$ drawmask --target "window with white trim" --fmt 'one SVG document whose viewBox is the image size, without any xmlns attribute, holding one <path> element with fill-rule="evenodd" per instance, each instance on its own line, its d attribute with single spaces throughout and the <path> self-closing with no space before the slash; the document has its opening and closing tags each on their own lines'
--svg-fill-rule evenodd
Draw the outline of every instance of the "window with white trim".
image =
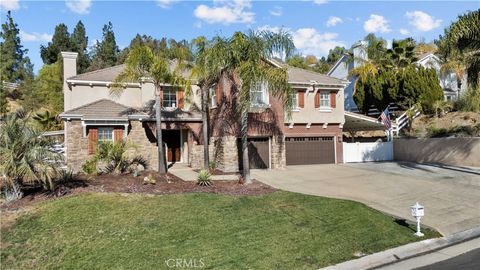
<svg viewBox="0 0 480 270">
<path fill-rule="evenodd" d="M 176 91 L 173 89 L 164 89 L 163 92 L 163 104 L 162 104 L 164 108 L 176 108 L 177 106 L 177 102 Z"/>
<path fill-rule="evenodd" d="M 258 83 L 253 86 L 250 90 L 250 97 L 251 105 L 254 106 L 263 106 L 268 105 L 268 84 L 265 82 L 261 82 L 263 83 Z"/>
<path fill-rule="evenodd" d="M 102 128 L 98 128 L 98 141 L 101 142 L 113 142 L 114 138 L 114 137 L 113 133 L 114 129 L 109 127 L 100 127 Z"/>
<path fill-rule="evenodd" d="M 211 108 L 215 108 L 217 106 L 216 101 L 217 95 L 215 89 L 216 88 L 210 88 L 210 96 Z"/>
<path fill-rule="evenodd" d="M 329 108 L 331 107 L 330 98 L 330 93 L 328 92 L 321 92 L 320 95 L 320 108 Z"/>
<path fill-rule="evenodd" d="M 294 91 L 294 93 L 292 93 L 292 109 L 295 110 L 299 110 L 299 100 L 298 95 L 299 95 L 297 91 Z"/>
</svg>

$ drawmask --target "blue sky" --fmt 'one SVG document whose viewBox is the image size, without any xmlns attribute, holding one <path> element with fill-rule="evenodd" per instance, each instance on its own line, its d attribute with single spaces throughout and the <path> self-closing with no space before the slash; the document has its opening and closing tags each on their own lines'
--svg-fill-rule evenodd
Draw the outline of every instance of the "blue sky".
<svg viewBox="0 0 480 270">
<path fill-rule="evenodd" d="M 93 44 L 94 40 L 100 39 L 102 26 L 110 20 L 113 24 L 117 42 L 121 48 L 127 46 L 136 33 L 145 34 L 158 38 L 164 37 L 190 40 L 201 34 L 210 37 L 216 34 L 227 36 L 233 32 L 259 28 L 277 30 L 280 26 L 292 32 L 295 44 L 300 53 L 325 56 L 330 48 L 339 45 L 347 47 L 370 32 L 380 35 L 389 41 L 410 36 L 427 41 L 434 40 L 458 15 L 470 10 L 480 9 L 480 1 L 326 1 L 322 0 L 302 1 L 260 1 L 238 0 L 190 1 L 159 0 L 155 1 L 93 1 L 89 0 L 45 1 L 0 0 L 1 22 L 5 22 L 5 10 L 12 10 L 13 18 L 19 26 L 23 45 L 29 50 L 28 56 L 32 59 L 36 72 L 43 65 L 39 53 L 40 44 L 46 44 L 50 39 L 56 24 L 65 23 L 71 32 L 78 20 L 82 20 L 86 27 L 89 43 Z"/>
</svg>

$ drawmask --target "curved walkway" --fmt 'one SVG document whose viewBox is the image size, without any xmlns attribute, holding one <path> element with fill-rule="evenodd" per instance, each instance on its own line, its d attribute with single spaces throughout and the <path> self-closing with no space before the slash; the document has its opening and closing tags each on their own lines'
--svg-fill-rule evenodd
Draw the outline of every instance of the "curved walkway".
<svg viewBox="0 0 480 270">
<path fill-rule="evenodd" d="M 290 166 L 286 169 L 278 170 L 252 170 L 253 178 L 280 189 L 307 194 L 359 201 L 371 207 L 394 216 L 412 220 L 410 213 L 410 208 L 416 201 L 425 206 L 425 216 L 421 221 L 426 225 L 434 228 L 444 235 L 451 234 L 480 226 L 480 171 L 475 169 L 454 167 L 444 168 L 432 165 L 423 165 L 412 163 L 384 162 L 380 163 L 362 163 L 335 165 L 318 165 Z"/>
</svg>

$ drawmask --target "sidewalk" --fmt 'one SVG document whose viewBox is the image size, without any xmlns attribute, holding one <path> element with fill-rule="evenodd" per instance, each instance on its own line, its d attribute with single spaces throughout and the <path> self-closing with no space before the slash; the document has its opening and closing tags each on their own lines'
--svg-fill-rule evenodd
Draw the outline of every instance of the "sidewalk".
<svg viewBox="0 0 480 270">
<path fill-rule="evenodd" d="M 185 181 L 197 181 L 197 179 L 198 173 L 191 168 L 184 164 L 179 163 L 175 163 L 169 170 L 169 172 L 180 178 Z M 232 175 L 212 175 L 211 178 L 213 181 L 218 180 L 238 180 L 238 175 Z"/>
<path fill-rule="evenodd" d="M 480 227 L 472 229 L 441 238 L 429 239 L 409 244 L 373 254 L 357 259 L 338 264 L 321 269 L 324 270 L 349 270 L 353 269 L 357 270 L 364 269 L 409 269 L 416 268 L 435 263 L 436 262 L 454 257 L 458 255 L 480 247 Z"/>
</svg>

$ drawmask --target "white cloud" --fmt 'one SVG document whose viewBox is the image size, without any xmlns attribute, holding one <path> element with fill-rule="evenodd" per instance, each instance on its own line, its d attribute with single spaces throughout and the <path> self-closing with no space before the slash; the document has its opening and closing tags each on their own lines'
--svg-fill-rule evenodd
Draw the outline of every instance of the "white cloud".
<svg viewBox="0 0 480 270">
<path fill-rule="evenodd" d="M 281 16 L 283 13 L 282 7 L 278 6 L 274 6 L 272 10 L 270 10 L 270 14 L 274 16 Z"/>
<path fill-rule="evenodd" d="M 170 8 L 174 1 L 172 0 L 157 0 L 156 3 L 157 1 L 157 6 L 158 6 L 165 9 Z"/>
<path fill-rule="evenodd" d="M 83 15 L 83 14 L 87 14 L 90 12 L 90 8 L 92 4 L 91 0 L 66 0 L 66 5 L 72 12 Z"/>
<path fill-rule="evenodd" d="M 411 11 L 413 12 L 408 12 L 404 15 L 409 19 L 409 23 L 415 27 L 419 30 L 424 32 L 429 31 L 438 27 L 441 25 L 442 20 L 438 19 L 436 19 L 432 16 L 428 14 L 421 11 Z"/>
<path fill-rule="evenodd" d="M 318 5 L 320 5 L 328 3 L 328 1 L 326 0 L 313 0 L 314 3 Z"/>
<path fill-rule="evenodd" d="M 9 11 L 16 10 L 20 9 L 19 0 L 1 0 L 0 3 L 0 8 L 6 10 L 11 10 Z"/>
<path fill-rule="evenodd" d="M 405 35 L 407 35 L 411 33 L 406 29 L 402 28 L 399 30 L 400 34 Z"/>
<path fill-rule="evenodd" d="M 284 31 L 291 33 L 295 47 L 299 50 L 301 54 L 306 55 L 314 55 L 318 57 L 327 56 L 329 51 L 337 46 L 341 46 L 346 47 L 345 43 L 341 41 L 336 40 L 338 34 L 329 32 L 321 33 L 313 28 L 300 28 L 296 30 L 293 30 L 289 28 L 278 27 L 274 27 L 267 25 L 265 25 L 258 28 L 258 30 L 268 30 L 274 32 L 279 32 L 281 28 Z"/>
<path fill-rule="evenodd" d="M 390 30 L 388 21 L 382 16 L 381 15 L 371 14 L 369 18 L 364 24 L 364 30 L 369 33 L 375 33 L 377 32 L 382 33 L 386 33 L 392 31 Z"/>
<path fill-rule="evenodd" d="M 255 13 L 250 11 L 252 6 L 250 0 L 213 0 L 213 8 L 206 5 L 200 5 L 194 10 L 194 14 L 197 18 L 210 24 L 219 23 L 227 24 L 238 23 L 253 23 L 254 19 Z"/>
<path fill-rule="evenodd" d="M 52 37 L 52 35 L 45 33 L 42 34 L 34 32 L 33 33 L 29 33 L 25 32 L 22 30 L 20 30 L 19 35 L 22 42 L 47 42 L 51 41 Z"/>
<path fill-rule="evenodd" d="M 343 22 L 343 20 L 339 17 L 334 16 L 330 16 L 326 23 L 327 27 L 336 26 L 338 24 Z"/>
</svg>

